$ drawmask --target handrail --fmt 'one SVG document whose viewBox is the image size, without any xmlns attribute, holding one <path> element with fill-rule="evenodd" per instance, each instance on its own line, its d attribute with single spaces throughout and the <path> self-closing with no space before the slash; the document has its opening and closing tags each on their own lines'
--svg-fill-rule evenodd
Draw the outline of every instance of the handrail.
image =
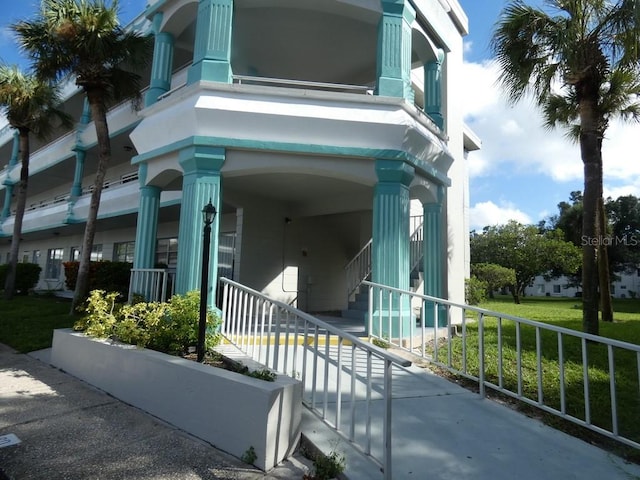
<svg viewBox="0 0 640 480">
<path fill-rule="evenodd" d="M 383 470 L 385 480 L 392 480 L 392 453 L 391 436 L 392 414 L 392 367 L 408 367 L 411 362 L 354 336 L 285 303 L 272 299 L 252 289 L 225 278 L 220 278 L 223 289 L 221 312 L 223 321 L 221 330 L 226 339 L 250 357 L 277 372 L 300 379 L 303 387 L 303 404 L 317 415 L 355 448 L 368 457 Z M 380 440 L 378 436 L 372 434 L 372 395 L 382 393 L 384 409 L 381 445 L 376 449 L 372 449 L 372 443 Z M 357 416 L 356 406 L 358 401 L 367 412 Z M 382 450 L 382 458 L 375 455 L 374 450 Z M 373 369 L 373 363 L 380 364 L 380 368 Z M 329 395 L 336 400 L 329 405 Z M 349 407 L 343 409 L 343 403 Z"/>
<path fill-rule="evenodd" d="M 372 239 L 370 239 L 345 267 L 345 269 L 347 280 L 347 298 L 349 298 L 358 288 L 364 279 L 365 280 L 371 272 Z"/>
<path fill-rule="evenodd" d="M 362 283 L 371 273 L 372 238 L 370 239 L 344 268 L 347 279 L 347 298 L 349 299 Z M 423 239 L 423 221 L 422 216 L 411 216 L 410 223 L 411 234 L 409 242 L 410 248 L 410 271 L 417 267 L 423 255 L 424 250 Z"/>
<path fill-rule="evenodd" d="M 478 383 L 480 395 L 486 396 L 486 389 L 489 388 L 635 448 L 640 448 L 640 434 L 635 439 L 625 434 L 626 429 L 620 423 L 618 412 L 623 410 L 617 395 L 616 375 L 627 375 L 629 382 L 640 383 L 640 346 L 630 343 L 468 305 L 370 282 L 364 280 L 363 285 L 369 288 L 369 334 L 382 339 L 384 333 L 394 332 L 384 339 L 394 346 L 419 356 L 437 366 Z M 598 408 L 610 408 L 602 412 L 597 425 L 593 420 L 593 399 L 591 395 L 590 352 L 599 345 L 606 350 L 606 365 L 601 366 L 608 377 L 609 401 Z M 572 411 L 567 405 L 565 372 L 570 350 L 565 344 L 572 338 L 576 339 L 572 354 L 582 364 L 583 402 L 585 411 L 579 412 L 574 404 Z M 559 377 L 559 400 L 548 401 L 543 386 L 543 363 L 542 342 L 544 337 L 553 342 Z M 531 385 L 532 394 L 528 397 L 524 387 L 523 365 L 524 361 L 522 337 L 526 329 L 534 331 L 535 365 L 537 385 Z M 615 352 L 630 354 L 636 358 L 637 372 L 622 372 L 616 367 Z M 411 306 L 420 303 L 422 312 L 421 325 L 414 328 Z M 476 375 L 468 363 L 468 354 L 473 349 L 477 349 L 478 362 Z M 506 337 L 504 322 L 514 322 L 516 339 Z M 467 332 L 469 322 L 477 322 L 477 340 Z M 495 357 L 486 353 L 489 347 L 498 351 Z M 486 324 L 488 318 L 495 319 L 496 326 Z M 513 365 L 515 355 L 515 373 L 504 365 Z M 469 312 L 477 315 L 477 320 L 468 319 Z M 452 334 L 455 318 L 456 336 Z M 445 343 L 431 340 L 445 338 Z M 426 320 L 434 324 L 427 328 Z M 455 351 L 457 360 L 452 359 Z"/>
<path fill-rule="evenodd" d="M 233 75 L 233 80 L 240 84 L 243 82 L 259 83 L 282 86 L 283 85 L 289 86 L 323 90 L 331 90 L 352 91 L 357 93 L 366 94 L 371 90 L 371 87 L 364 85 L 356 85 L 319 82 L 289 79 L 285 79 L 240 75 Z"/>
</svg>

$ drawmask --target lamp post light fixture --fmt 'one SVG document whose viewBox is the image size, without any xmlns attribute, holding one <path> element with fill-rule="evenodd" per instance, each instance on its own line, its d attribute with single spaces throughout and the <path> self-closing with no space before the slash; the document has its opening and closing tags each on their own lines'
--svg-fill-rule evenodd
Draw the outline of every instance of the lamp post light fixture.
<svg viewBox="0 0 640 480">
<path fill-rule="evenodd" d="M 202 210 L 204 226 L 203 237 L 203 256 L 202 254 L 200 301 L 198 338 L 197 349 L 197 362 L 203 362 L 205 351 L 205 344 L 206 326 L 208 295 L 209 272 L 211 225 L 216 217 L 216 207 L 212 204 L 210 199 L 208 204 Z"/>
</svg>

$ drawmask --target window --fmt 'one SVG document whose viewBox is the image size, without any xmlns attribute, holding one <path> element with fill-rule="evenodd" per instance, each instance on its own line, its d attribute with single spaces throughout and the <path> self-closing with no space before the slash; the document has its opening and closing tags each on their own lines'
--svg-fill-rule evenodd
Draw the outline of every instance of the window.
<svg viewBox="0 0 640 480">
<path fill-rule="evenodd" d="M 92 253 L 91 251 L 90 261 L 101 261 L 103 258 L 102 248 L 102 244 L 94 244 L 92 247 Z M 70 251 L 70 255 L 69 257 L 70 261 L 80 261 L 80 247 L 71 247 Z"/>
<path fill-rule="evenodd" d="M 620 288 L 622 290 L 626 290 L 627 288 L 627 286 L 625 285 L 621 285 Z"/>
<path fill-rule="evenodd" d="M 161 239 L 157 240 L 155 265 L 164 265 L 169 268 L 175 268 L 177 264 L 178 246 L 178 238 L 168 238 L 166 239 Z"/>
<path fill-rule="evenodd" d="M 22 262 L 23 263 L 29 263 L 29 260 L 30 256 L 28 251 L 23 253 Z"/>
<path fill-rule="evenodd" d="M 32 253 L 32 258 L 31 262 L 35 264 L 39 264 L 41 255 L 40 250 L 34 250 Z"/>
<path fill-rule="evenodd" d="M 218 261 L 218 276 L 233 279 L 236 233 L 226 233 L 219 236 Z"/>
<path fill-rule="evenodd" d="M 553 285 L 553 293 L 556 294 L 560 294 L 561 292 L 561 285 L 557 284 Z"/>
<path fill-rule="evenodd" d="M 133 263 L 135 242 L 124 242 L 120 243 L 115 243 L 114 248 L 113 261 L 120 262 L 126 262 Z"/>
<path fill-rule="evenodd" d="M 103 259 L 102 244 L 94 244 L 92 247 L 92 251 L 90 257 L 90 261 L 100 261 Z"/>
<path fill-rule="evenodd" d="M 61 271 L 62 262 L 64 254 L 64 249 L 58 248 L 48 250 L 47 259 L 45 270 L 45 279 L 59 279 Z"/>
</svg>

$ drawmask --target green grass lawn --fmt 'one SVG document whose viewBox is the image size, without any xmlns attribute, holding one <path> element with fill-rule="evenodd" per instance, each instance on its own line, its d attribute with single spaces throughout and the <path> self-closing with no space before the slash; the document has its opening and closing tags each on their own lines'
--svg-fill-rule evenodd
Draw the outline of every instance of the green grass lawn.
<svg viewBox="0 0 640 480">
<path fill-rule="evenodd" d="M 52 340 L 53 330 L 57 328 L 70 328 L 77 318 L 69 315 L 71 303 L 69 300 L 48 296 L 30 296 L 17 296 L 8 301 L 0 298 L 0 343 L 8 345 L 20 352 L 24 353 L 50 347 Z"/>
<path fill-rule="evenodd" d="M 540 392 L 545 404 L 560 410 L 562 405 L 558 336 L 556 332 L 540 331 L 542 378 L 538 379 L 536 331 L 534 327 L 523 325 L 520 330 L 521 346 L 521 386 L 522 396 L 537 402 Z M 518 392 L 518 383 L 516 329 L 514 322 L 502 319 L 500 327 L 501 335 L 498 334 L 498 319 L 487 317 L 485 321 L 485 374 L 487 380 L 514 392 Z M 618 427 L 620 434 L 640 444 L 640 391 L 637 353 L 614 347 L 615 377 L 615 392 L 617 399 Z M 577 330 L 583 327 L 580 299 L 545 298 L 526 298 L 517 306 L 509 296 L 484 302 L 480 307 L 486 309 Z M 606 346 L 587 343 L 590 399 L 589 405 L 592 424 L 610 430 L 612 426 L 608 351 Z M 563 335 L 562 343 L 565 387 L 564 406 L 566 413 L 579 419 L 587 421 L 584 397 L 582 346 L 580 339 Z M 640 300 L 627 299 L 614 301 L 615 323 L 600 323 L 600 332 L 602 336 L 640 345 Z M 479 373 L 478 340 L 478 323 L 470 322 L 467 327 L 468 334 L 465 346 L 461 337 L 454 338 L 451 354 L 453 367 L 462 371 L 466 360 L 466 372 L 477 377 Z M 448 352 L 446 345 L 438 351 L 438 361 L 447 363 Z M 474 312 L 467 312 L 471 319 L 478 317 Z M 498 363 L 501 349 L 502 366 Z M 538 390 L 539 379 L 543 388 Z M 500 347 L 498 337 L 503 340 Z"/>
</svg>

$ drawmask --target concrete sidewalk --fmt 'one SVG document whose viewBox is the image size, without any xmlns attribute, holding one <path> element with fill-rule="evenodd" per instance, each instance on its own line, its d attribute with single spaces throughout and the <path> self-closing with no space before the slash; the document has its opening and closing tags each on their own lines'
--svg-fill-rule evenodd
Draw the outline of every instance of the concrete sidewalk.
<svg viewBox="0 0 640 480">
<path fill-rule="evenodd" d="M 267 474 L 255 469 L 199 440 L 64 373 L 46 364 L 46 351 L 39 352 L 45 361 L 40 361 L 30 355 L 17 354 L 12 349 L 0 344 L 0 436 L 14 434 L 20 440 L 19 444 L 0 447 L 0 478 L 37 480 L 122 479 L 175 480 L 218 479 L 249 480 L 301 479 L 309 463 L 296 456 Z"/>
<path fill-rule="evenodd" d="M 15 434 L 22 443 L 0 448 L 0 480 L 8 479 L 59 480 L 96 479 L 105 480 L 128 479 L 171 480 L 224 479 L 248 480 L 269 479 L 302 479 L 310 463 L 297 455 L 266 475 L 215 448 L 48 365 L 45 351 L 23 356 L 0 344 L 0 435 Z M 414 365 L 408 368 L 394 368 L 393 399 L 393 479 L 463 480 L 567 480 L 618 480 L 640 479 L 640 465 L 627 463 L 618 457 L 469 391 Z M 303 417 L 303 434 L 326 454 L 333 449 L 347 455 L 347 477 L 351 480 L 376 480 L 382 477 L 376 468 L 331 431 L 317 417 L 305 410 Z M 377 433 L 372 450 L 380 457 L 380 429 L 384 400 L 375 392 L 371 412 Z M 327 417 L 331 418 L 335 410 L 335 393 L 329 397 Z"/>
</svg>

